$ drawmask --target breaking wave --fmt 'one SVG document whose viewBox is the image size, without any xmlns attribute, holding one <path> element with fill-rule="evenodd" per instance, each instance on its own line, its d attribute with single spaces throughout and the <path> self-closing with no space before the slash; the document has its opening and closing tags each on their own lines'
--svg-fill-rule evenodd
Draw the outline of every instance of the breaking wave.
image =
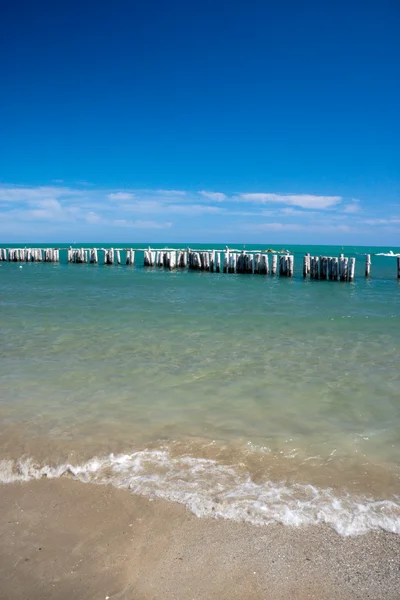
<svg viewBox="0 0 400 600">
<path fill-rule="evenodd" d="M 229 519 L 259 525 L 278 523 L 291 526 L 327 524 L 342 536 L 357 535 L 380 529 L 394 533 L 400 533 L 400 497 L 395 497 L 390 500 L 377 500 L 343 492 L 340 497 L 329 488 L 319 489 L 312 485 L 296 484 L 290 485 L 280 482 L 265 481 L 261 483 L 255 482 L 248 472 L 241 472 L 240 468 L 225 465 L 213 460 L 188 456 L 173 457 L 167 449 L 136 451 L 130 454 L 114 454 L 101 458 L 96 457 L 82 464 L 39 465 L 31 459 L 16 461 L 0 460 L 0 482 L 4 484 L 50 478 L 70 477 L 81 482 L 99 484 L 111 484 L 116 487 L 129 489 L 132 493 L 181 503 L 197 516 Z"/>
</svg>

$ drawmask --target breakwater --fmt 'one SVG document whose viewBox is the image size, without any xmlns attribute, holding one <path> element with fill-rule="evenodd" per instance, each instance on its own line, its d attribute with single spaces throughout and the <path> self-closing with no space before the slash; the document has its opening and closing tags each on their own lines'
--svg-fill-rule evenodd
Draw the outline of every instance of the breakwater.
<svg viewBox="0 0 400 600">
<path fill-rule="evenodd" d="M 246 251 L 233 251 L 227 247 L 223 252 L 215 250 L 202 251 L 189 248 L 185 249 L 153 249 L 149 247 L 138 251 L 143 254 L 143 266 L 147 268 L 182 269 L 220 273 L 241 274 L 251 274 L 290 277 L 294 277 L 294 255 L 289 253 Z M 60 252 L 65 252 L 67 263 L 82 264 L 86 263 L 94 264 L 135 266 L 136 249 L 128 248 L 0 248 L 0 262 L 15 262 L 20 263 L 41 262 L 60 263 Z M 302 277 L 317 280 L 354 281 L 356 261 L 356 257 L 347 257 L 342 254 L 338 256 L 316 256 L 306 253 L 303 257 Z M 365 254 L 365 277 L 371 277 L 372 263 L 371 254 Z M 400 280 L 400 255 L 393 255 L 396 259 L 396 268 L 393 274 Z"/>
</svg>

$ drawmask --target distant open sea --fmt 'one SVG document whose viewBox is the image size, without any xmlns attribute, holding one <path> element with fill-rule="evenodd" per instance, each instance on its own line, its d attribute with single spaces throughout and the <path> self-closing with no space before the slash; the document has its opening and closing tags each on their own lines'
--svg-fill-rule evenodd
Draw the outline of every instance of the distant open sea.
<svg viewBox="0 0 400 600">
<path fill-rule="evenodd" d="M 396 277 L 396 258 L 374 255 L 398 248 L 283 246 L 295 254 L 295 278 L 144 269 L 142 251 L 136 251 L 136 267 L 68 264 L 66 251 L 60 251 L 61 263 L 0 263 L 0 479 L 4 484 L 44 477 L 70 477 L 83 481 L 129 488 L 131 492 L 181 502 L 197 515 L 245 521 L 258 525 L 277 522 L 287 525 L 327 523 L 342 535 L 360 534 L 375 528 L 400 533 L 400 284 Z M 302 258 L 305 252 L 336 257 L 342 252 L 357 259 L 355 283 L 302 280 Z M 372 278 L 363 277 L 366 252 L 372 254 Z M 222 250 L 226 246 L 190 244 L 192 248 Z M 268 246 L 247 245 L 247 249 L 267 250 Z M 41 247 L 66 247 L 70 244 L 53 243 Z M 78 247 L 112 247 L 101 243 Z M 119 243 L 113 247 L 136 247 Z"/>
</svg>

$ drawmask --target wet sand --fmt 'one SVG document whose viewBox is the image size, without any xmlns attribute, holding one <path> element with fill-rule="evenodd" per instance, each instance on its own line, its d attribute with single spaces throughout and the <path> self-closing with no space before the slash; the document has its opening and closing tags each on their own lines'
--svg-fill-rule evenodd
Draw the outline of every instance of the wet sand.
<svg viewBox="0 0 400 600">
<path fill-rule="evenodd" d="M 400 536 L 379 532 L 357 537 L 342 538 L 325 525 L 299 528 L 279 526 L 256 527 L 222 520 L 198 519 L 180 505 L 159 500 L 149 500 L 112 487 L 84 484 L 64 478 L 59 480 L 44 480 L 0 486 L 0 600 L 128 599 L 203 600 L 213 599 L 324 600 L 374 599 L 397 600 L 400 596 Z"/>
</svg>

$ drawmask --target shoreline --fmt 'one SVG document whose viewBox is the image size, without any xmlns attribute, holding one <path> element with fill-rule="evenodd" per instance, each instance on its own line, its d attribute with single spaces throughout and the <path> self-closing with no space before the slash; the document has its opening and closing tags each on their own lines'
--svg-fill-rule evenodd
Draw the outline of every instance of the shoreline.
<svg viewBox="0 0 400 600">
<path fill-rule="evenodd" d="M 281 599 L 349 600 L 355 598 L 395 600 L 400 596 L 400 536 L 384 532 L 373 532 L 355 537 L 341 537 L 326 525 L 296 526 L 271 525 L 260 527 L 220 519 L 198 518 L 181 505 L 159 499 L 149 499 L 109 486 L 101 486 L 60 478 L 2 485 L 0 497 L 0 562 L 1 600 L 78 598 L 82 600 L 98 598 L 121 599 L 187 599 L 206 600 L 210 598 L 255 600 L 260 598 Z"/>
</svg>

